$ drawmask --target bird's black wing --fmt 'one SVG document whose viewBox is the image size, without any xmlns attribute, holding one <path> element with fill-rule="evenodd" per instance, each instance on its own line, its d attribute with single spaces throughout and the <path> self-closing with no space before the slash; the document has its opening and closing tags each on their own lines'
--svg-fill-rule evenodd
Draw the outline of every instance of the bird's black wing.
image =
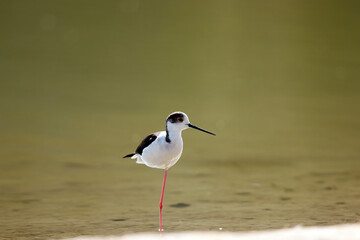
<svg viewBox="0 0 360 240">
<path fill-rule="evenodd" d="M 132 157 L 136 154 L 134 153 L 130 153 L 132 154 L 128 154 L 124 156 L 123 157 L 123 158 L 127 158 Z"/>
<path fill-rule="evenodd" d="M 136 153 L 142 155 L 144 149 L 150 145 L 151 143 L 155 141 L 158 136 L 159 136 L 160 132 L 156 132 L 156 133 L 151 134 L 144 138 L 142 142 L 140 143 L 135 152 Z"/>
</svg>

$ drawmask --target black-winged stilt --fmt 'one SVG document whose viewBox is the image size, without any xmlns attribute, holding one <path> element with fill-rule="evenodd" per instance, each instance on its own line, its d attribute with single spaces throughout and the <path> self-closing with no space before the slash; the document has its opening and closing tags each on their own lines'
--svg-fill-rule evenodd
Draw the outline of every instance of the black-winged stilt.
<svg viewBox="0 0 360 240">
<path fill-rule="evenodd" d="M 178 161 L 181 156 L 183 148 L 183 142 L 181 134 L 184 129 L 192 128 L 214 135 L 215 134 L 191 124 L 187 115 L 182 112 L 174 112 L 167 117 L 166 122 L 166 131 L 157 132 L 149 135 L 140 143 L 135 152 L 124 156 L 124 158 L 130 157 L 133 159 L 137 159 L 136 163 L 140 164 L 144 164 L 150 167 L 155 168 L 164 169 L 165 171 L 159 206 L 159 226 L 160 224 L 159 232 L 163 231 L 162 226 L 162 217 L 163 199 L 167 174 L 168 169 L 174 165 Z"/>
</svg>

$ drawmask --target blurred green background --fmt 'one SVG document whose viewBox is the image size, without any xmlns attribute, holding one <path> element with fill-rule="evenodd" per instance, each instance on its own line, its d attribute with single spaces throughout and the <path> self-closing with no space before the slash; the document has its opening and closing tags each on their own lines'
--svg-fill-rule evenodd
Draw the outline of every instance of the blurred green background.
<svg viewBox="0 0 360 240">
<path fill-rule="evenodd" d="M 360 221 L 360 162 L 360 60 L 359 1 L 261 1 L 143 1 L 135 0 L 101 1 L 80 0 L 36 1 L 18 1 L 2 0 L 0 4 L 0 229 L 0 236 L 17 239 L 56 238 L 85 234 L 104 235 L 157 230 L 157 209 L 163 173 L 120 157 L 134 150 L 143 137 L 152 132 L 164 129 L 167 115 L 178 110 L 186 112 L 192 123 L 216 133 L 216 137 L 189 130 L 184 133 L 184 151 L 180 162 L 170 170 L 165 196 L 164 215 L 164 231 L 225 229 L 232 231 L 275 228 L 298 225 L 324 225 Z"/>
</svg>

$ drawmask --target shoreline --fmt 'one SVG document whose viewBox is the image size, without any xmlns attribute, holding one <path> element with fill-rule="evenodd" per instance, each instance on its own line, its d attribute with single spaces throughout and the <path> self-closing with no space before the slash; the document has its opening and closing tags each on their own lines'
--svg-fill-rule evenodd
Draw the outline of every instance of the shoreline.
<svg viewBox="0 0 360 240">
<path fill-rule="evenodd" d="M 205 239 L 210 240 L 261 240 L 288 240 L 286 239 L 296 240 L 360 240 L 360 223 L 356 223 L 354 224 L 346 224 L 330 226 L 310 226 L 308 227 L 298 226 L 291 228 L 270 230 L 258 231 L 241 232 L 203 231 L 162 233 L 161 235 L 158 233 L 136 233 L 119 236 L 81 236 L 73 238 L 67 238 L 61 240 L 136 240 L 140 239 L 151 240 L 153 239 L 172 240 Z"/>
</svg>

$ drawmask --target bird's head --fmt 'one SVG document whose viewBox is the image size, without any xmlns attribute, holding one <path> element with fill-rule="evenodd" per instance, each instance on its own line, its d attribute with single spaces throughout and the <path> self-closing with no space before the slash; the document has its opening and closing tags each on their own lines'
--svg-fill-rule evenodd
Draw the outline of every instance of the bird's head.
<svg viewBox="0 0 360 240">
<path fill-rule="evenodd" d="M 185 113 L 181 112 L 174 112 L 169 115 L 166 120 L 166 127 L 168 131 L 180 131 L 184 130 L 188 128 L 193 128 L 210 134 L 215 135 L 215 134 L 200 128 L 196 126 L 191 124 L 188 117 Z"/>
</svg>

